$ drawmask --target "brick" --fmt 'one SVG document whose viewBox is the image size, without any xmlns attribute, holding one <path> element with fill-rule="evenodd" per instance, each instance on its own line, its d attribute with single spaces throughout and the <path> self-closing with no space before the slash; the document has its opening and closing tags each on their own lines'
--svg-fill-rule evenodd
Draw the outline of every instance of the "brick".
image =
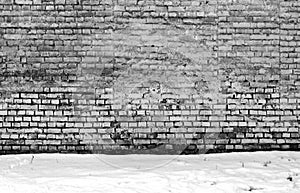
<svg viewBox="0 0 300 193">
<path fill-rule="evenodd" d="M 16 4 L 29 4 L 29 5 L 33 3 L 33 1 L 31 0 L 14 0 Z"/>
<path fill-rule="evenodd" d="M 242 139 L 242 144 L 258 144 L 259 142 L 259 140 L 257 139 Z"/>
<path fill-rule="evenodd" d="M 276 143 L 276 140 L 274 139 L 259 139 L 259 143 L 265 144 L 263 143 L 272 144 Z"/>
<path fill-rule="evenodd" d="M 8 112 L 5 110 L 0 110 L 0 115 L 4 116 L 2 115 L 8 115 Z"/>
<path fill-rule="evenodd" d="M 22 37 L 22 35 L 20 34 L 4 34 L 3 37 L 4 39 L 8 39 L 11 40 L 9 39 L 16 40 L 23 38 Z"/>
</svg>

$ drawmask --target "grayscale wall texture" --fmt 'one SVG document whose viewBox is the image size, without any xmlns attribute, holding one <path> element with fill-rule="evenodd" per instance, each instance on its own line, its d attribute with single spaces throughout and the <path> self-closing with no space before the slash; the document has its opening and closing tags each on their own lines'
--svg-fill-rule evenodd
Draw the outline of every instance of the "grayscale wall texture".
<svg viewBox="0 0 300 193">
<path fill-rule="evenodd" d="M 296 0 L 0 0 L 0 154 L 41 152 L 112 153 L 167 153 L 174 154 L 185 153 L 246 151 L 263 150 L 299 150 L 300 98 L 300 1 Z"/>
</svg>

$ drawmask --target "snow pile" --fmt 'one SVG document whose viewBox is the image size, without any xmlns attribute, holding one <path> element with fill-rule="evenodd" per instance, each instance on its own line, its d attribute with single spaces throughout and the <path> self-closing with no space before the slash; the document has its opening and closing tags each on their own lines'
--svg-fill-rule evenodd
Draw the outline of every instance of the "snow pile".
<svg viewBox="0 0 300 193">
<path fill-rule="evenodd" d="M 224 193 L 241 193 L 245 192 L 266 193 L 300 193 L 300 152 L 256 152 L 254 153 L 234 153 L 186 156 L 158 155 L 81 155 L 57 154 L 13 155 L 0 156 L 0 191 L 4 193 L 67 193 L 115 192 L 141 192 L 145 193 L 163 192 Z"/>
</svg>

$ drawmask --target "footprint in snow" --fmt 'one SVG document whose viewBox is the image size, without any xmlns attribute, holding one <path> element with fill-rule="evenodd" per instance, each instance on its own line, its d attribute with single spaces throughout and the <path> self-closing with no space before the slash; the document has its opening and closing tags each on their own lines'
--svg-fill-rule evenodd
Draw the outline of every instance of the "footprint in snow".
<svg viewBox="0 0 300 193">
<path fill-rule="evenodd" d="M 10 169 L 12 169 L 16 167 L 18 167 L 29 164 L 31 162 L 27 159 L 19 159 L 18 157 L 17 162 L 18 163 L 14 163 L 9 166 Z"/>
</svg>

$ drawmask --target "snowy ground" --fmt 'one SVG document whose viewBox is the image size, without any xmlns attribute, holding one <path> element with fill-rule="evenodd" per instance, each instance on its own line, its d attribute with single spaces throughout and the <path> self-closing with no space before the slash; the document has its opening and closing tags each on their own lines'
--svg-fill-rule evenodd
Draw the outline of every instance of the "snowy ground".
<svg viewBox="0 0 300 193">
<path fill-rule="evenodd" d="M 149 192 L 153 193 L 160 192 L 177 192 L 183 193 L 187 192 L 200 193 L 241 193 L 245 192 L 264 193 L 300 193 L 300 152 L 257 152 L 255 153 L 237 153 L 183 156 L 161 155 L 85 155 L 47 154 L 25 155 L 14 155 L 0 156 L 0 192 L 7 193 L 50 193 L 64 193 L 68 192 L 72 193 L 109 192 L 107 193 L 120 192 L 140 192 L 145 193 Z"/>
</svg>

